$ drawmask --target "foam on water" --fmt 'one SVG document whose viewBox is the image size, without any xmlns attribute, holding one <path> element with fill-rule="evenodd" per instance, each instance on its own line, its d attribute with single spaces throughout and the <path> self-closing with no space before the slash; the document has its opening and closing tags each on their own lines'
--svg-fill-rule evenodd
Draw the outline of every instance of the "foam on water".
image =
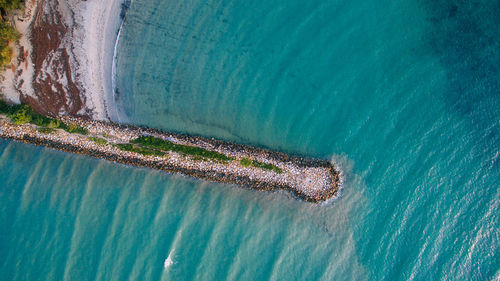
<svg viewBox="0 0 500 281">
<path fill-rule="evenodd" d="M 167 269 L 174 264 L 174 262 L 172 258 L 172 255 L 175 250 L 174 248 L 168 255 L 169 256 L 165 259 L 164 264 L 164 268 Z"/>
</svg>

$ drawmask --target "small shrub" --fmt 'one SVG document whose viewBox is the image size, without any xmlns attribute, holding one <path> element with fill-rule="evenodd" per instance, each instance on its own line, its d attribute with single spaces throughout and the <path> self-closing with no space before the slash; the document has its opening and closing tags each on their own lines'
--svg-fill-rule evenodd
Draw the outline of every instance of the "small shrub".
<svg viewBox="0 0 500 281">
<path fill-rule="evenodd" d="M 32 117 L 30 123 L 34 124 L 38 126 L 56 128 L 58 128 L 58 126 L 50 126 L 54 121 L 58 121 L 58 120 L 50 118 L 47 117 L 39 114 L 33 113 L 32 112 Z"/>
<path fill-rule="evenodd" d="M 9 114 L 11 109 L 11 106 L 7 104 L 4 100 L 0 100 L 0 113 L 5 114 Z"/>
<path fill-rule="evenodd" d="M 89 131 L 87 129 L 80 126 L 74 123 L 70 123 L 70 124 L 66 126 L 65 125 L 63 129 L 70 133 L 74 133 L 78 134 L 87 135 L 89 134 Z"/>
<path fill-rule="evenodd" d="M 52 128 L 60 128 L 62 123 L 63 122 L 61 122 L 57 119 L 50 119 L 49 123 L 48 123 L 47 127 Z"/>
<path fill-rule="evenodd" d="M 29 106 L 25 105 L 24 105 L 20 107 L 16 107 L 14 111 L 9 114 L 9 116 L 14 124 L 23 124 L 28 123 L 32 121 L 33 114 L 32 110 Z"/>
<path fill-rule="evenodd" d="M 90 137 L 89 139 L 94 142 L 100 145 L 103 145 L 108 144 L 108 141 L 104 139 L 96 137 Z"/>
<path fill-rule="evenodd" d="M 51 134 L 55 132 L 55 129 L 51 128 L 43 127 L 39 127 L 41 128 L 37 128 L 37 131 L 44 134 Z"/>
<path fill-rule="evenodd" d="M 244 167 L 248 168 L 248 167 L 252 166 L 252 160 L 248 158 L 244 157 L 246 158 L 242 158 L 240 161 L 240 164 Z"/>
<path fill-rule="evenodd" d="M 272 164 L 264 163 L 259 161 L 248 159 L 250 158 L 244 157 L 239 161 L 242 166 L 247 168 L 252 166 L 254 167 L 273 171 L 279 174 L 283 173 L 282 169 Z"/>
<path fill-rule="evenodd" d="M 204 161 L 208 160 L 203 157 L 199 156 L 195 155 L 197 156 L 189 156 L 191 157 L 190 159 L 194 161 Z"/>
<path fill-rule="evenodd" d="M 121 150 L 126 151 L 137 153 L 147 156 L 152 156 L 150 155 L 157 156 L 165 156 L 166 154 L 164 152 L 148 148 L 140 147 L 130 144 L 116 144 L 115 146 Z"/>
<path fill-rule="evenodd" d="M 150 136 L 142 136 L 132 141 L 132 143 L 138 144 L 146 147 L 153 148 L 165 151 L 172 151 L 188 155 L 197 156 L 204 157 L 202 158 L 222 162 L 228 162 L 234 159 L 223 154 L 215 151 L 210 151 L 199 147 L 184 145 L 177 144 L 169 141 L 157 138 Z"/>
<path fill-rule="evenodd" d="M 59 120 L 54 118 L 47 117 L 43 115 L 34 112 L 30 106 L 23 104 L 9 105 L 4 101 L 0 99 L 0 113 L 7 114 L 11 119 L 13 123 L 19 124 L 30 123 L 38 126 L 51 128 L 55 129 L 60 128 L 64 129 L 68 127 Z"/>
<path fill-rule="evenodd" d="M 252 161 L 252 165 L 255 167 L 262 168 L 260 169 L 270 170 L 275 172 L 279 174 L 283 173 L 282 172 L 282 169 L 272 164 L 265 163 L 257 161 L 253 160 L 255 161 Z"/>
<path fill-rule="evenodd" d="M 9 46 L 9 42 L 14 42 L 20 38 L 20 33 L 12 26 L 3 20 L 3 15 L 6 10 L 17 9 L 15 8 L 21 7 L 13 3 L 20 1 L 12 0 L 7 1 L 3 0 L 0 3 L 0 9 L 2 12 L 2 17 L 0 17 L 0 66 L 3 66 L 7 64 L 11 61 L 13 54 L 13 49 Z"/>
</svg>

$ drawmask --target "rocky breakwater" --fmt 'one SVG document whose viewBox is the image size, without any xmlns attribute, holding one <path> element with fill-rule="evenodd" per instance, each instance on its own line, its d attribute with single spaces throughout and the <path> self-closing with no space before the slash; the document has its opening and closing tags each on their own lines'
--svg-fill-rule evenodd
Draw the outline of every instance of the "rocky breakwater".
<svg viewBox="0 0 500 281">
<path fill-rule="evenodd" d="M 58 120 L 63 125 L 49 128 L 29 123 L 14 122 L 6 115 L 0 115 L 0 137 L 22 141 L 73 153 L 83 154 L 133 166 L 146 167 L 191 176 L 216 182 L 230 183 L 249 188 L 268 191 L 287 190 L 297 197 L 310 202 L 320 202 L 335 197 L 341 184 L 340 173 L 331 163 L 322 160 L 306 159 L 278 152 L 206 138 L 169 133 L 147 128 L 67 117 Z"/>
</svg>

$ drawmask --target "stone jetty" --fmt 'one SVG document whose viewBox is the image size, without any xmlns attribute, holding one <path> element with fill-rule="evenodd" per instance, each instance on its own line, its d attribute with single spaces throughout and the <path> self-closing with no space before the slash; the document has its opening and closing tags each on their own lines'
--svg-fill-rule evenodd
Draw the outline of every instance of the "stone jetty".
<svg viewBox="0 0 500 281">
<path fill-rule="evenodd" d="M 48 147 L 68 152 L 82 154 L 124 164 L 161 170 L 171 173 L 178 173 L 211 181 L 234 184 L 253 189 L 271 191 L 286 190 L 298 198 L 311 202 L 319 202 L 327 200 L 335 196 L 341 184 L 340 173 L 330 162 L 316 159 L 307 159 L 274 151 L 207 138 L 165 132 L 148 128 L 75 118 L 63 117 L 59 120 L 68 125 L 77 125 L 87 130 L 87 134 L 70 133 L 61 129 L 52 129 L 42 128 L 29 123 L 19 124 L 14 124 L 7 115 L 0 115 L 0 137 Z M 146 136 L 163 140 L 186 147 L 193 147 L 215 152 L 225 155 L 230 160 L 222 161 L 191 155 L 176 151 L 162 151 L 161 155 L 148 155 L 137 152 L 120 149 L 120 145 L 132 143 L 140 137 Z M 252 163 L 259 163 L 263 165 L 245 165 L 245 161 Z M 268 168 L 261 167 L 266 164 Z"/>
</svg>

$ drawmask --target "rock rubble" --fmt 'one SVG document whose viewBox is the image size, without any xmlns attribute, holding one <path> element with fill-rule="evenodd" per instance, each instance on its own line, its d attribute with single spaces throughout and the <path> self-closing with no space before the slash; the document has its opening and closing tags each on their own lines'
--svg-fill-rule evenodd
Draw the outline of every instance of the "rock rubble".
<svg viewBox="0 0 500 281">
<path fill-rule="evenodd" d="M 259 190 L 275 191 L 280 189 L 289 191 L 297 197 L 310 202 L 317 202 L 324 201 L 335 196 L 341 183 L 339 173 L 331 163 L 322 160 L 306 159 L 278 152 L 201 137 L 162 132 L 154 129 L 67 117 L 61 119 L 65 124 L 75 123 L 91 132 L 88 136 L 73 134 L 61 130 L 51 133 L 44 133 L 37 131 L 37 126 L 30 124 L 15 125 L 8 118 L 4 116 L 0 118 L 0 137 L 22 141 L 73 153 L 83 154 L 129 165 L 152 168 L 174 173 L 179 173 L 216 182 L 230 183 Z M 146 156 L 138 153 L 121 150 L 112 144 L 128 143 L 138 137 L 146 135 L 152 136 L 183 145 L 195 146 L 225 154 L 235 159 L 226 163 L 197 158 L 171 151 L 164 156 Z M 255 167 L 243 167 L 238 160 L 247 158 L 274 165 L 282 170 L 282 173 Z M 98 144 L 89 137 L 99 137 L 107 140 L 109 144 Z"/>
</svg>

